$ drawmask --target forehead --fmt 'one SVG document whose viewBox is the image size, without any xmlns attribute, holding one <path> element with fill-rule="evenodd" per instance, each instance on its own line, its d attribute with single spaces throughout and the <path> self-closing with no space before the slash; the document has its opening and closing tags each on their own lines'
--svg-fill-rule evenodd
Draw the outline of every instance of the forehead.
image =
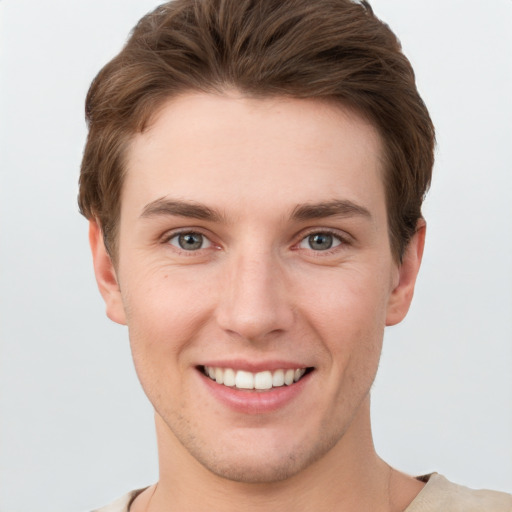
<svg viewBox="0 0 512 512">
<path fill-rule="evenodd" d="M 352 110 L 330 102 L 307 99 L 276 98 L 254 99 L 232 93 L 221 95 L 193 93 L 171 99 L 157 112 L 148 128 L 133 138 L 127 154 L 126 180 L 123 188 L 122 211 L 127 203 L 140 209 L 148 202 L 167 195 L 202 202 L 221 201 L 226 208 L 231 204 L 246 208 L 263 207 L 269 202 L 275 210 L 277 204 L 293 208 L 295 204 L 344 198 L 359 203 L 380 203 L 384 201 L 382 173 L 382 141 L 375 128 L 367 121 Z"/>
</svg>

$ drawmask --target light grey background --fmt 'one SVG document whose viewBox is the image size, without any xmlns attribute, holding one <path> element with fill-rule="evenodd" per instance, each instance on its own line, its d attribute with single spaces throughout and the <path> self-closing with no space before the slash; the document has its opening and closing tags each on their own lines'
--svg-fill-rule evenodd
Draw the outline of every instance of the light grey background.
<svg viewBox="0 0 512 512">
<path fill-rule="evenodd" d="M 78 169 L 86 133 L 82 108 L 88 85 L 101 66 L 119 50 L 131 26 L 156 3 L 149 0 L 1 0 L 0 5 L 0 173 L 0 301 L 0 405 L 1 409 L 0 512 L 54 512 L 83 511 L 107 502 L 131 488 L 149 484 L 157 478 L 152 412 L 139 387 L 132 367 L 125 328 L 109 323 L 95 285 L 88 248 L 86 221 L 77 214 L 76 200 Z M 438 149 L 434 183 L 424 211 L 428 221 L 427 247 L 413 307 L 406 322 L 387 331 L 381 370 L 373 390 L 373 417 L 377 450 L 393 465 L 414 475 L 436 470 L 465 485 L 512 491 L 512 100 L 512 0 L 373 0 L 374 9 L 401 37 L 405 51 L 416 69 L 419 87 L 438 129 Z"/>
</svg>

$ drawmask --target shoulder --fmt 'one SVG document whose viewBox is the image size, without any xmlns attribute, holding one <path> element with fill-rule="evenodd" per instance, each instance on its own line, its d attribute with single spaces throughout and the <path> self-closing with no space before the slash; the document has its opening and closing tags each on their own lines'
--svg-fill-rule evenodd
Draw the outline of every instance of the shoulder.
<svg viewBox="0 0 512 512">
<path fill-rule="evenodd" d="M 129 508 L 132 503 L 139 494 L 146 489 L 137 489 L 139 490 L 134 490 L 126 494 L 120 498 L 106 506 L 94 510 L 91 512 L 129 512 Z"/>
<path fill-rule="evenodd" d="M 406 510 L 405 512 L 494 512 L 512 512 L 512 495 L 500 492 L 487 490 L 476 490 L 452 483 L 442 476 L 435 473 L 429 477 L 426 485 Z"/>
</svg>

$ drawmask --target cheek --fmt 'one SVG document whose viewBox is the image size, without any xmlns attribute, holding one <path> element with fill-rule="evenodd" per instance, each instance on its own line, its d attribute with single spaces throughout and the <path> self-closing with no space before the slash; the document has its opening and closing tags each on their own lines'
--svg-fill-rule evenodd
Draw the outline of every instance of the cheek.
<svg viewBox="0 0 512 512">
<path fill-rule="evenodd" d="M 200 313 L 196 303 L 183 293 L 178 293 L 176 288 L 171 286 L 166 280 L 164 285 L 152 285 L 148 283 L 137 288 L 137 292 L 132 288 L 124 299 L 126 307 L 131 352 L 137 376 L 149 400 L 160 414 L 164 414 L 162 407 L 178 410 L 184 375 L 187 368 L 186 349 L 196 336 Z"/>
<path fill-rule="evenodd" d="M 128 279 L 123 289 L 123 299 L 130 336 L 130 341 L 136 367 L 148 365 L 158 371 L 167 370 L 164 365 L 174 365 L 173 373 L 177 370 L 176 365 L 187 365 L 181 358 L 181 354 L 186 347 L 193 342 L 208 316 L 211 309 L 207 295 L 195 282 L 174 276 L 169 272 L 163 272 L 147 273 L 139 279 Z"/>
<path fill-rule="evenodd" d="M 304 312 L 318 328 L 339 331 L 340 335 L 348 330 L 362 333 L 377 327 L 384 329 L 390 284 L 384 279 L 376 279 L 379 273 L 363 273 L 354 269 L 335 271 L 315 281 L 303 280 L 307 285 L 302 287 L 301 291 L 296 292 L 296 296 L 304 297 L 302 308 Z"/>
<path fill-rule="evenodd" d="M 138 272 L 135 268 L 122 287 L 124 305 L 129 325 L 138 326 L 144 325 L 149 330 L 172 327 L 173 331 L 188 327 L 187 323 L 193 324 L 197 316 L 201 314 L 207 306 L 208 299 L 211 295 L 211 291 L 206 284 L 210 281 L 195 271 L 182 272 L 171 268 L 162 267 Z"/>
<path fill-rule="evenodd" d="M 307 302 L 302 309 L 308 328 L 312 328 L 318 333 L 318 337 L 323 343 L 334 368 L 334 375 L 344 375 L 344 378 L 349 378 L 349 374 L 359 372 L 368 375 L 375 373 L 380 356 L 385 325 L 388 294 L 388 285 L 384 281 L 378 282 L 370 274 L 366 277 L 360 273 L 347 273 L 343 278 L 339 275 L 330 279 L 328 287 L 315 287 L 307 296 Z"/>
</svg>

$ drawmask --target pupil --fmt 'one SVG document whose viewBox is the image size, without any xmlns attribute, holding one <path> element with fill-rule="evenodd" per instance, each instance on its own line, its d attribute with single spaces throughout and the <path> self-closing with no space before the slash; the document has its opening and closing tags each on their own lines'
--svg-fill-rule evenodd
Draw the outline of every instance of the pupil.
<svg viewBox="0 0 512 512">
<path fill-rule="evenodd" d="M 333 239 L 332 235 L 324 233 L 319 234 L 314 234 L 309 237 L 309 241 L 311 248 L 318 250 L 326 250 L 332 247 Z"/>
<path fill-rule="evenodd" d="M 179 243 L 180 247 L 186 250 L 196 250 L 201 248 L 202 244 L 202 235 L 197 233 L 187 233 L 179 236 Z"/>
</svg>

